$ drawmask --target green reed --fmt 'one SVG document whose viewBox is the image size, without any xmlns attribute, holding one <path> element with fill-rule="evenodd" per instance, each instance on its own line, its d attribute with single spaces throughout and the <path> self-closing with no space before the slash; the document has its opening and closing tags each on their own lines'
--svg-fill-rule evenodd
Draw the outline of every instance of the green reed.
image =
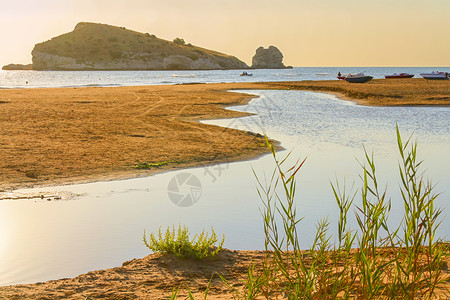
<svg viewBox="0 0 450 300">
<path fill-rule="evenodd" d="M 401 199 L 390 199 L 385 189 L 380 188 L 373 156 L 364 149 L 364 161 L 361 165 L 361 190 L 355 192 L 337 181 L 330 184 L 339 212 L 337 239 L 332 244 L 329 229 L 329 219 L 322 219 L 317 223 L 315 238 L 310 248 L 304 251 L 300 247 L 300 228 L 302 217 L 298 216 L 295 204 L 296 184 L 296 176 L 307 159 L 299 160 L 292 166 L 286 165 L 291 153 L 280 159 L 270 141 L 266 138 L 266 143 L 274 160 L 274 169 L 269 176 L 258 177 L 254 171 L 257 182 L 257 192 L 263 203 L 262 215 L 264 227 L 266 256 L 260 265 L 254 263 L 248 270 L 246 279 L 243 283 L 243 288 L 237 289 L 221 276 L 222 282 L 235 293 L 236 299 L 416 299 L 433 299 L 437 289 L 442 289 L 443 283 L 448 282 L 450 278 L 441 272 L 449 253 L 448 244 L 436 237 L 436 231 L 442 221 L 442 210 L 435 207 L 435 201 L 438 195 L 434 193 L 434 186 L 426 179 L 420 169 L 422 162 L 417 160 L 417 143 L 412 143 L 410 137 L 404 144 L 397 125 L 397 140 L 400 157 L 399 167 Z M 397 227 L 389 228 L 388 221 L 392 201 L 402 201 L 404 208 L 403 219 Z M 349 212 L 353 208 L 358 227 L 352 230 L 348 224 Z M 360 202 L 354 202 L 359 194 Z"/>
<path fill-rule="evenodd" d="M 380 189 L 373 156 L 364 149 L 365 161 L 361 164 L 362 172 L 361 176 L 360 204 L 355 204 L 356 192 L 349 192 L 337 182 L 331 185 L 339 211 L 337 242 L 332 245 L 329 230 L 329 221 L 325 219 L 318 221 L 314 242 L 308 250 L 301 251 L 299 229 L 302 218 L 298 217 L 294 199 L 296 191 L 296 182 L 295 177 L 305 162 L 300 160 L 293 166 L 285 167 L 290 154 L 279 160 L 274 148 L 266 137 L 266 142 L 274 160 L 275 168 L 269 177 L 260 178 L 255 174 L 258 186 L 258 193 L 264 205 L 263 216 L 267 255 L 259 275 L 253 267 L 249 273 L 246 288 L 242 295 L 267 298 L 310 299 L 336 299 L 359 298 L 364 299 L 391 298 L 432 298 L 436 289 L 446 279 L 442 277 L 441 268 L 448 254 L 445 244 L 434 236 L 440 224 L 442 210 L 435 208 L 434 203 L 437 197 L 433 192 L 434 186 L 425 179 L 419 168 L 422 163 L 417 161 L 417 144 L 411 143 L 410 138 L 404 145 L 397 126 L 397 140 L 401 159 L 399 164 L 402 200 L 405 208 L 403 220 L 399 226 L 393 229 L 389 228 L 388 222 L 392 199 L 388 198 L 386 190 Z M 348 225 L 349 211 L 354 206 L 358 229 L 352 231 Z"/>
</svg>

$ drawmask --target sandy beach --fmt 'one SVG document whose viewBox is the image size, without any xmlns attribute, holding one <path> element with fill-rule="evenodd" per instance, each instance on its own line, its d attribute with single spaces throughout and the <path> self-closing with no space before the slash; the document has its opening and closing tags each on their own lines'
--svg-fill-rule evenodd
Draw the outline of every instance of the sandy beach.
<svg viewBox="0 0 450 300">
<path fill-rule="evenodd" d="M 120 267 L 104 270 L 95 271 L 84 274 L 72 279 L 53 280 L 42 284 L 22 285 L 7 287 L 0 287 L 0 299 L 132 299 L 169 299 L 173 289 L 180 287 L 180 299 L 187 297 L 187 286 L 191 290 L 196 299 L 203 299 L 202 295 L 206 289 L 210 280 L 212 284 L 207 299 L 233 299 L 234 293 L 223 284 L 218 274 L 224 276 L 236 288 L 241 288 L 247 272 L 247 268 L 253 264 L 260 265 L 265 256 L 263 251 L 233 251 L 224 249 L 216 257 L 198 261 L 194 259 L 180 259 L 172 255 L 153 254 L 141 259 L 135 259 L 124 263 Z"/>
<path fill-rule="evenodd" d="M 214 163 L 219 161 L 243 159 L 256 156 L 264 152 L 264 139 L 249 133 L 199 123 L 197 120 L 240 117 L 244 114 L 223 109 L 225 106 L 243 104 L 250 100 L 252 96 L 224 92 L 229 86 L 182 85 L 176 86 L 123 87 L 115 88 L 85 88 L 0 90 L 0 114 L 4 130 L 0 138 L 0 151 L 2 158 L 0 165 L 0 181 L 3 188 L 135 177 L 148 175 L 162 169 L 181 168 L 194 165 Z M 136 169 L 137 165 L 156 164 L 148 169 Z"/>
<path fill-rule="evenodd" d="M 169 299 L 174 289 L 179 289 L 177 299 L 187 299 L 189 290 L 193 295 L 195 299 L 205 299 L 205 290 L 208 290 L 206 299 L 242 299 L 249 268 L 254 267 L 255 274 L 260 274 L 266 255 L 264 251 L 236 251 L 223 249 L 217 256 L 198 261 L 192 258 L 178 258 L 172 254 L 152 254 L 140 259 L 135 259 L 125 262 L 121 266 L 109 269 L 89 272 L 76 277 L 49 281 L 42 283 L 18 285 L 6 287 L 0 287 L 0 299 Z M 448 279 L 444 285 L 436 290 L 434 299 L 448 299 L 448 293 L 450 273 L 448 269 L 449 260 L 447 260 L 447 269 L 442 271 L 441 276 Z M 225 285 L 219 275 L 227 280 L 229 285 Z"/>
<path fill-rule="evenodd" d="M 228 106 L 246 104 L 253 96 L 225 91 L 244 89 L 281 89 L 306 90 L 338 94 L 341 98 L 353 100 L 364 105 L 413 105 L 450 106 L 450 83 L 446 81 L 428 81 L 421 79 L 398 80 L 374 80 L 365 84 L 352 84 L 342 81 L 318 81 L 255 83 L 206 84 L 157 86 L 27 89 L 0 90 L 0 119 L 4 128 L 0 140 L 0 152 L 2 156 L 0 163 L 0 188 L 7 189 L 40 185 L 48 185 L 138 177 L 165 170 L 257 157 L 266 151 L 263 138 L 250 133 L 203 124 L 199 120 L 239 117 L 246 114 L 223 109 Z"/>
<path fill-rule="evenodd" d="M 246 114 L 223 109 L 228 106 L 246 104 L 253 96 L 240 93 L 231 93 L 226 90 L 276 89 L 305 90 L 336 94 L 341 98 L 355 101 L 362 105 L 383 106 L 450 106 L 450 81 L 428 81 L 421 79 L 384 80 L 380 79 L 363 84 L 352 84 L 342 81 L 319 81 L 175 85 L 165 86 L 104 87 L 0 90 L 0 117 L 3 127 L 0 143 L 0 152 L 3 158 L 0 162 L 0 187 L 4 190 L 37 185 L 47 185 L 137 177 L 177 168 L 254 158 L 266 152 L 264 138 L 252 133 L 203 124 L 199 120 L 240 117 Z M 22 299 L 26 298 L 53 299 L 156 299 L 167 298 L 174 287 L 187 284 L 196 296 L 201 296 L 213 274 L 223 274 L 237 288 L 241 287 L 249 266 L 262 261 L 264 254 L 259 251 L 237 251 L 225 250 L 215 259 L 210 259 L 200 262 L 156 254 L 126 262 L 120 267 L 87 273 L 72 279 L 63 279 L 34 284 L 0 287 L 0 299 Z M 234 293 L 222 285 L 218 276 L 214 276 L 213 287 L 207 299 L 231 299 Z M 186 296 L 186 289 L 181 294 Z"/>
</svg>

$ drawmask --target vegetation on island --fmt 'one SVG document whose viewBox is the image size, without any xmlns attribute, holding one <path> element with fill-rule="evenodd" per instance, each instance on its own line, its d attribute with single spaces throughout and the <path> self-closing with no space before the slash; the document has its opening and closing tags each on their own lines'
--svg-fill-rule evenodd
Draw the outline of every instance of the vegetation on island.
<svg viewBox="0 0 450 300">
<path fill-rule="evenodd" d="M 138 62 L 144 67 L 151 69 L 163 69 L 162 62 L 167 58 L 173 56 L 177 57 L 182 56 L 194 61 L 202 58 L 213 62 L 217 65 L 217 69 L 248 67 L 245 63 L 232 56 L 188 44 L 181 38 L 175 38 L 172 42 L 157 37 L 153 34 L 136 32 L 125 28 L 102 24 L 82 22 L 77 24 L 73 31 L 53 38 L 47 41 L 36 44 L 32 52 L 33 56 L 33 66 L 34 70 L 58 68 L 98 68 L 116 62 L 116 67 L 126 69 L 127 65 L 133 66 L 133 61 Z M 181 66 L 180 69 L 187 68 L 186 66 Z"/>
</svg>

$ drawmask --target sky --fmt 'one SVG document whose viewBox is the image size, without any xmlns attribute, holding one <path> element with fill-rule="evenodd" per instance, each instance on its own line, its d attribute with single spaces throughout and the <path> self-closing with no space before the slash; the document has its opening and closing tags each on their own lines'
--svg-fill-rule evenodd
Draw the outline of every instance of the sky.
<svg viewBox="0 0 450 300">
<path fill-rule="evenodd" d="M 93 22 L 121 26 L 140 32 L 148 32 L 168 41 L 180 36 L 188 43 L 236 56 L 249 65 L 257 47 L 273 45 L 279 48 L 283 54 L 285 64 L 295 66 L 442 66 L 450 66 L 450 0 L 165 0 L 0 0 L 0 66 L 11 63 L 31 63 L 31 51 L 35 44 L 65 33 L 72 31 L 78 22 Z"/>
</svg>

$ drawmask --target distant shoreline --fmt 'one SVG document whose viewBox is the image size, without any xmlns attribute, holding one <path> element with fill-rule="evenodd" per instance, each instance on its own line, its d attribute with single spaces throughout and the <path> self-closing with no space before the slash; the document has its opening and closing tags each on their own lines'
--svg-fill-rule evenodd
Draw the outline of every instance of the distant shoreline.
<svg viewBox="0 0 450 300">
<path fill-rule="evenodd" d="M 101 69 L 95 68 L 89 69 L 91 68 L 79 69 L 47 69 L 49 70 L 43 69 L 33 69 L 32 65 L 9 64 L 2 67 L 2 70 L 9 71 L 18 71 L 22 70 L 31 71 L 41 72 L 58 71 L 114 71 L 216 71 L 239 70 L 276 70 L 289 69 L 293 69 L 292 65 L 280 68 L 254 68 L 250 67 L 246 68 L 230 68 L 222 69 L 218 68 L 214 69 L 215 68 L 209 69 L 146 69 L 134 68 L 136 69 L 131 68 L 127 69 L 111 68 Z M 15 68 L 9 67 L 11 65 L 19 65 Z"/>
</svg>

